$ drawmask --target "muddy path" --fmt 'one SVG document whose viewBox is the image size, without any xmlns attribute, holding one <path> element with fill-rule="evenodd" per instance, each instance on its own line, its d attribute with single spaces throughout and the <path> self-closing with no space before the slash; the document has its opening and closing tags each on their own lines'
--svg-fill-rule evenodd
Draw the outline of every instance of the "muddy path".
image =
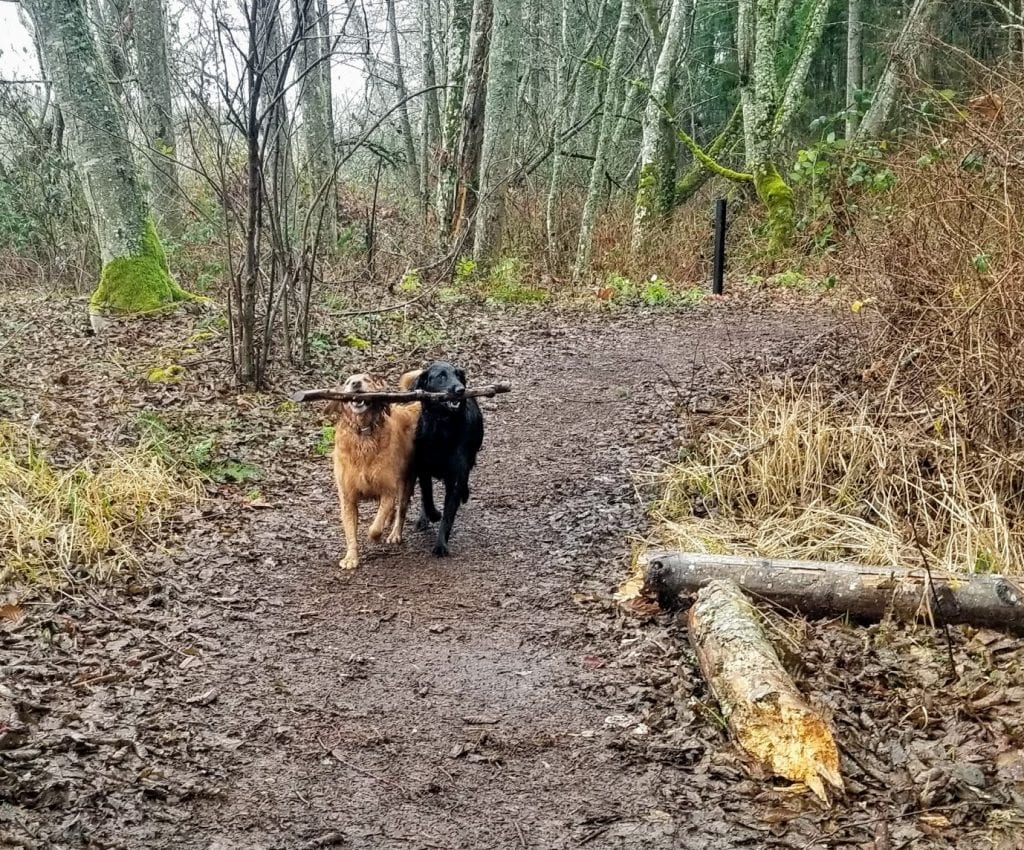
<svg viewBox="0 0 1024 850">
<path fill-rule="evenodd" d="M 193 819 L 228 847 L 292 846 L 337 831 L 353 847 L 466 847 L 675 846 L 687 818 L 664 812 L 659 772 L 615 757 L 603 733 L 630 710 L 629 693 L 604 661 L 617 650 L 607 614 L 596 616 L 585 598 L 607 596 L 628 562 L 628 534 L 643 529 L 631 473 L 652 467 L 671 452 L 680 392 L 712 364 L 788 349 L 806 338 L 806 329 L 781 314 L 774 319 L 645 320 L 591 327 L 583 334 L 544 329 L 519 338 L 499 362 L 473 364 L 477 378 L 513 378 L 514 395 L 485 404 L 486 436 L 468 507 L 458 516 L 449 560 L 433 559 L 428 535 L 411 530 L 401 549 L 368 546 L 360 569 L 343 575 L 335 567 L 341 544 L 328 462 L 297 468 L 293 487 L 266 496 L 275 506 L 200 544 L 240 556 L 202 576 L 212 594 L 232 597 L 223 610 L 204 608 L 188 626 L 190 632 L 216 634 L 225 646 L 193 686 L 199 694 L 215 688 L 219 697 L 194 720 L 242 743 L 225 762 L 234 792 L 193 810 Z"/>
<path fill-rule="evenodd" d="M 672 453 L 680 405 L 705 404 L 732 367 L 790 354 L 808 335 L 808 326 L 788 313 L 722 307 L 675 316 L 531 322 L 500 336 L 445 350 L 477 380 L 512 379 L 513 394 L 484 403 L 486 442 L 473 478 L 473 498 L 458 516 L 448 560 L 431 557 L 429 536 L 411 528 L 402 547 L 366 546 L 359 570 L 343 574 L 336 566 L 342 543 L 329 459 L 285 454 L 256 508 L 223 498 L 205 502 L 174 542 L 125 593 L 87 588 L 35 609 L 32 625 L 4 633 L 7 683 L 31 734 L 0 777 L 14 807 L 0 810 L 0 837 L 31 847 L 291 848 L 336 843 L 365 848 L 670 847 L 692 820 L 666 800 L 662 772 L 609 749 L 609 737 L 626 736 L 638 689 L 613 661 L 622 649 L 609 596 L 628 564 L 629 534 L 643 531 L 643 516 L 632 473 L 653 468 Z M 109 374 L 93 408 L 78 402 L 78 420 L 101 421 L 112 397 Z M 54 365 L 39 365 L 39 387 L 57 417 L 67 406 L 44 375 Z M 87 340 L 82 359 L 114 360 Z M 141 402 L 125 390 L 133 406 L 168 403 L 153 395 Z M 300 427 L 316 430 L 312 411 Z"/>
<path fill-rule="evenodd" d="M 926 724 L 892 726 L 938 679 L 944 648 L 910 635 L 876 653 L 854 629 L 824 628 L 808 637 L 804 683 L 834 711 L 845 741 L 858 742 L 844 767 L 852 796 L 833 812 L 749 774 L 715 722 L 699 677 L 671 616 L 638 623 L 610 602 L 629 561 L 631 540 L 645 528 L 638 472 L 654 470 L 674 453 L 682 408 L 713 409 L 754 373 L 804 370 L 829 324 L 821 310 L 717 305 L 686 314 L 525 323 L 504 335 L 465 341 L 446 350 L 477 382 L 511 378 L 515 392 L 483 404 L 487 430 L 469 504 L 458 515 L 448 560 L 430 556 L 431 538 L 408 527 L 403 546 L 367 545 L 358 571 L 343 573 L 335 566 L 343 545 L 328 458 L 277 448 L 270 436 L 254 431 L 249 451 L 279 460 L 256 505 L 224 496 L 209 501 L 125 589 L 81 588 L 34 606 L 26 624 L 0 631 L 4 699 L 17 708 L 22 726 L 0 743 L 0 847 L 249 850 L 308 848 L 606 848 L 860 847 L 872 845 L 877 815 L 898 798 L 901 813 L 940 804 L 953 806 L 947 842 L 897 814 L 893 847 L 973 846 L 990 804 L 956 796 L 993 765 L 1019 720 L 997 732 L 983 713 L 966 722 L 958 704 L 930 703 Z M 975 772 L 924 800 L 913 784 L 914 771 L 952 776 L 962 766 Z M 1007 665 L 1024 654 L 1013 642 L 979 649 L 989 663 L 998 649 Z M 296 427 L 307 436 L 319 426 L 311 411 Z"/>
</svg>

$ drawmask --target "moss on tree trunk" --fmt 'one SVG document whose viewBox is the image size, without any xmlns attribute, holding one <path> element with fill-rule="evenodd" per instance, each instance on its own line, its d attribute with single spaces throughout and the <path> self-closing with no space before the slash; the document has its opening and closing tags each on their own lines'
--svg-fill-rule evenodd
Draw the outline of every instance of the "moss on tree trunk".
<svg viewBox="0 0 1024 850">
<path fill-rule="evenodd" d="M 191 297 L 173 281 L 168 268 L 166 256 L 151 218 L 147 218 L 144 222 L 139 251 L 130 255 L 116 257 L 103 264 L 99 284 L 90 300 L 90 311 L 96 313 L 141 314 L 155 312 Z"/>
<path fill-rule="evenodd" d="M 765 163 L 759 167 L 754 176 L 754 184 L 757 195 L 766 208 L 769 237 L 769 250 L 776 253 L 789 245 L 794 230 L 795 214 L 794 197 L 791 189 L 772 163 Z"/>
</svg>

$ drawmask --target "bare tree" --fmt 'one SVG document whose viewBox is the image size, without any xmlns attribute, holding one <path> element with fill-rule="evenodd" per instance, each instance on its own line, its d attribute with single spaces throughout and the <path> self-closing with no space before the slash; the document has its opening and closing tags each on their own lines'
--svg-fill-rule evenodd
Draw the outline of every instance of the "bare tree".
<svg viewBox="0 0 1024 850">
<path fill-rule="evenodd" d="M 894 107 L 901 78 L 906 75 L 913 66 L 914 60 L 920 51 L 932 19 L 941 4 L 937 0 L 914 0 L 901 30 L 891 49 L 888 61 L 876 87 L 869 107 L 861 122 L 857 135 L 858 139 L 878 138 L 882 133 Z"/>
<path fill-rule="evenodd" d="M 573 278 L 579 280 L 589 272 L 593 238 L 593 230 L 600 196 L 605 178 L 605 167 L 615 119 L 616 96 L 622 85 L 622 77 L 626 60 L 627 44 L 635 9 L 635 0 L 622 0 L 613 48 L 604 91 L 602 119 L 580 226 L 576 257 L 573 270 Z"/>
<path fill-rule="evenodd" d="M 474 233 L 473 257 L 478 264 L 486 264 L 494 260 L 501 251 L 505 214 L 505 200 L 509 179 L 514 171 L 512 156 L 517 100 L 518 43 L 522 34 L 522 0 L 499 0 L 495 5 L 487 88 L 487 104 L 482 149 L 479 200 Z"/>
<path fill-rule="evenodd" d="M 326 21 L 321 21 L 321 10 L 316 0 L 295 0 L 294 9 L 298 43 L 289 46 L 295 53 L 295 67 L 299 104 L 302 116 L 303 138 L 301 168 L 308 184 L 307 197 L 313 219 L 323 223 L 325 241 L 332 247 L 336 242 L 337 236 L 333 185 L 336 161 L 334 130 L 331 119 L 330 47 L 326 36 Z M 261 52 L 259 59 L 267 65 L 274 58 Z M 258 2 L 276 2 L 276 0 L 258 0 Z"/>
<path fill-rule="evenodd" d="M 863 55 L 862 51 L 863 25 L 861 0 L 847 0 L 847 19 L 846 101 L 845 138 L 850 139 L 855 137 L 859 122 L 859 117 L 856 110 L 857 105 L 856 96 L 863 86 Z"/>
<path fill-rule="evenodd" d="M 436 209 L 439 242 L 443 245 L 447 244 L 452 232 L 452 222 L 459 171 L 458 160 L 458 150 L 460 135 L 460 118 L 462 110 L 471 17 L 476 17 L 473 0 L 452 0 L 446 48 L 448 59 L 446 73 L 446 94 L 439 143 Z M 489 0 L 478 0 L 478 6 L 481 2 L 489 4 Z"/>
<path fill-rule="evenodd" d="M 166 44 L 166 18 L 163 0 L 133 0 L 134 20 L 134 39 L 142 117 L 147 148 L 146 154 L 150 202 L 154 217 L 161 231 L 175 235 L 181 230 L 181 196 L 178 182 L 176 140 L 172 110 L 171 84 Z"/>
<path fill-rule="evenodd" d="M 405 82 L 395 8 L 395 0 L 385 0 L 392 58 L 392 72 L 394 76 L 394 86 L 397 96 L 401 135 L 405 153 L 406 167 L 410 188 L 414 196 L 420 192 L 420 180 L 416 154 L 416 146 L 413 135 L 408 108 L 408 92 Z"/>
<path fill-rule="evenodd" d="M 654 72 L 647 106 L 644 113 L 640 154 L 639 183 L 634 210 L 632 243 L 634 251 L 639 250 L 647 237 L 653 220 L 667 211 L 667 207 L 659 201 L 666 194 L 666 183 L 671 185 L 675 178 L 674 162 L 664 156 L 663 139 L 672 130 L 669 111 L 674 69 L 692 9 L 692 0 L 672 0 L 668 22 L 661 49 Z"/>
</svg>

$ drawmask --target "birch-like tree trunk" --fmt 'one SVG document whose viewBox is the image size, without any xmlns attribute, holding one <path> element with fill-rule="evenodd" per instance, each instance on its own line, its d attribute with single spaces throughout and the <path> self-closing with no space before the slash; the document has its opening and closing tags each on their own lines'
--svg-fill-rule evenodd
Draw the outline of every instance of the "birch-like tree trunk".
<svg viewBox="0 0 1024 850">
<path fill-rule="evenodd" d="M 775 114 L 772 129 L 771 145 L 774 152 L 789 131 L 793 120 L 804 100 L 807 84 L 808 74 L 815 54 L 821 42 L 828 15 L 831 0 L 811 0 L 799 39 L 797 52 L 787 73 L 784 86 L 781 92 L 781 101 Z M 773 80 L 778 78 L 778 72 L 773 72 Z"/>
<path fill-rule="evenodd" d="M 485 266 L 494 260 L 501 251 L 505 217 L 506 195 L 509 180 L 514 171 L 512 157 L 515 130 L 519 48 L 522 35 L 522 0 L 499 0 L 495 4 L 488 69 L 487 96 L 481 157 L 479 199 L 475 221 L 473 256 L 478 265 Z"/>
<path fill-rule="evenodd" d="M 626 59 L 627 43 L 635 11 L 635 0 L 622 0 L 604 92 L 602 116 L 592 168 L 581 220 L 573 278 L 579 281 L 589 271 L 593 240 L 593 229 L 604 180 L 607 155 L 615 122 L 615 109 L 616 93 L 620 86 Z"/>
<path fill-rule="evenodd" d="M 672 0 L 668 24 L 665 31 L 661 51 L 656 64 L 643 121 L 640 154 L 639 180 L 634 211 L 632 246 L 635 252 L 642 247 L 658 214 L 667 211 L 659 208 L 659 199 L 665 196 L 664 182 L 674 180 L 674 163 L 663 158 L 663 139 L 670 130 L 672 122 L 666 112 L 669 105 L 674 70 L 692 6 L 692 0 Z"/>
<path fill-rule="evenodd" d="M 472 0 L 453 0 L 446 47 L 447 52 L 446 91 L 439 143 L 437 188 L 435 206 L 439 240 L 440 245 L 447 245 L 452 232 L 452 222 L 459 169 L 458 149 L 460 136 L 460 117 L 462 110 L 471 17 L 474 13 Z"/>
<path fill-rule="evenodd" d="M 273 0 L 259 4 L 258 41 L 262 46 L 264 80 L 261 89 L 260 110 L 266 113 L 265 130 L 266 138 L 264 160 L 266 167 L 264 178 L 268 209 L 276 210 L 277 220 L 271 223 L 280 229 L 279 240 L 282 245 L 292 245 L 294 241 L 295 188 L 296 184 L 291 135 L 289 128 L 287 99 L 284 95 L 287 84 L 286 76 L 282 72 L 285 59 L 283 28 L 280 4 Z"/>
<path fill-rule="evenodd" d="M 788 243 L 794 229 L 794 205 L 792 192 L 773 161 L 776 150 L 788 131 L 803 99 L 812 58 L 820 43 L 829 7 L 829 0 L 813 0 L 807 10 L 795 55 L 780 92 L 779 50 L 780 34 L 785 34 L 785 25 L 777 17 L 779 9 L 777 0 L 739 0 L 737 26 L 737 42 L 747 171 L 752 174 L 757 194 L 767 210 L 770 248 L 777 251 Z"/>
<path fill-rule="evenodd" d="M 460 242 L 468 232 L 477 208 L 487 94 L 487 72 L 492 31 L 493 9 L 492 0 L 476 0 L 473 10 L 472 26 L 459 122 L 459 136 L 457 148 L 457 182 L 449 234 Z"/>
<path fill-rule="evenodd" d="M 103 325 L 103 315 L 150 313 L 188 297 L 174 282 L 137 174 L 123 115 L 108 83 L 110 73 L 101 56 L 89 24 L 83 0 L 25 0 L 23 5 L 30 16 L 46 69 L 69 129 L 71 153 L 87 195 L 103 263 L 99 283 L 90 300 L 90 313 L 95 327 Z"/>
<path fill-rule="evenodd" d="M 846 102 L 845 139 L 855 138 L 859 122 L 859 117 L 856 111 L 857 103 L 856 95 L 863 88 L 863 55 L 862 51 L 863 33 L 863 24 L 861 0 L 847 0 L 847 13 L 848 19 L 847 30 L 846 83 Z"/>
<path fill-rule="evenodd" d="M 563 131 L 572 119 L 572 110 L 570 104 L 570 89 L 568 69 L 570 56 L 569 41 L 569 0 L 559 0 L 559 49 L 552 74 L 554 90 L 555 113 L 551 119 L 551 153 L 552 159 L 549 185 L 545 209 L 545 227 L 549 270 L 554 271 L 558 252 L 557 206 L 561 185 L 563 158 L 561 138 Z"/>
<path fill-rule="evenodd" d="M 419 159 L 420 195 L 424 211 L 429 210 L 431 167 L 430 157 L 431 143 L 437 144 L 439 133 L 439 118 L 436 91 L 429 91 L 424 95 L 420 115 Z M 421 42 L 421 56 L 424 88 L 436 86 L 436 75 L 430 3 L 429 0 L 422 0 L 420 12 Z"/>
<path fill-rule="evenodd" d="M 932 19 L 940 4 L 937 0 L 914 0 L 900 33 L 893 46 L 887 63 L 877 85 L 870 105 L 860 124 L 857 134 L 857 139 L 871 139 L 880 137 L 894 109 L 900 81 L 912 68 L 915 58 L 921 49 Z"/>
<path fill-rule="evenodd" d="M 406 160 L 406 168 L 410 189 L 414 196 L 420 192 L 420 180 L 416 152 L 416 146 L 412 130 L 407 101 L 408 93 L 406 86 L 396 17 L 395 0 L 386 0 L 387 17 L 393 68 L 394 86 L 399 105 L 398 109 L 400 128 Z"/>
<path fill-rule="evenodd" d="M 171 86 L 166 43 L 167 35 L 165 10 L 163 0 L 134 0 L 134 37 L 142 118 L 146 142 L 148 146 L 147 157 L 150 206 L 160 231 L 174 235 L 179 233 L 181 225 L 181 198 L 177 172 L 175 131 L 173 123 Z"/>
<path fill-rule="evenodd" d="M 321 11 L 316 0 L 295 0 L 295 35 L 300 39 L 295 56 L 296 79 L 300 80 L 298 87 L 298 102 L 302 117 L 303 142 L 300 168 L 307 182 L 308 216 L 310 232 L 315 230 L 322 219 L 322 240 L 332 249 L 337 245 L 337 223 L 333 188 L 323 192 L 324 186 L 334 181 L 336 157 L 331 111 L 330 48 L 320 23 Z"/>
</svg>

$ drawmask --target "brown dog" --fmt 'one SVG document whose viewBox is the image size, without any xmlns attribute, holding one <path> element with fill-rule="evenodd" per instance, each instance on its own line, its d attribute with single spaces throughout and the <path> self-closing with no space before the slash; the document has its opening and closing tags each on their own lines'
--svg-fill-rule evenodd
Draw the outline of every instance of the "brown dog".
<svg viewBox="0 0 1024 850">
<path fill-rule="evenodd" d="M 333 456 L 334 472 L 340 503 L 342 523 L 346 540 L 346 552 L 339 565 L 344 569 L 354 569 L 358 564 L 357 526 L 359 502 L 369 499 L 378 500 L 377 514 L 367 534 L 371 540 L 379 540 L 388 525 L 392 526 L 387 543 L 399 543 L 414 484 L 411 467 L 414 437 L 420 410 L 420 403 L 393 405 L 375 402 L 332 402 L 327 411 L 337 415 Z M 388 389 L 383 379 L 363 373 L 348 377 L 342 389 L 348 392 L 384 391 Z"/>
</svg>

